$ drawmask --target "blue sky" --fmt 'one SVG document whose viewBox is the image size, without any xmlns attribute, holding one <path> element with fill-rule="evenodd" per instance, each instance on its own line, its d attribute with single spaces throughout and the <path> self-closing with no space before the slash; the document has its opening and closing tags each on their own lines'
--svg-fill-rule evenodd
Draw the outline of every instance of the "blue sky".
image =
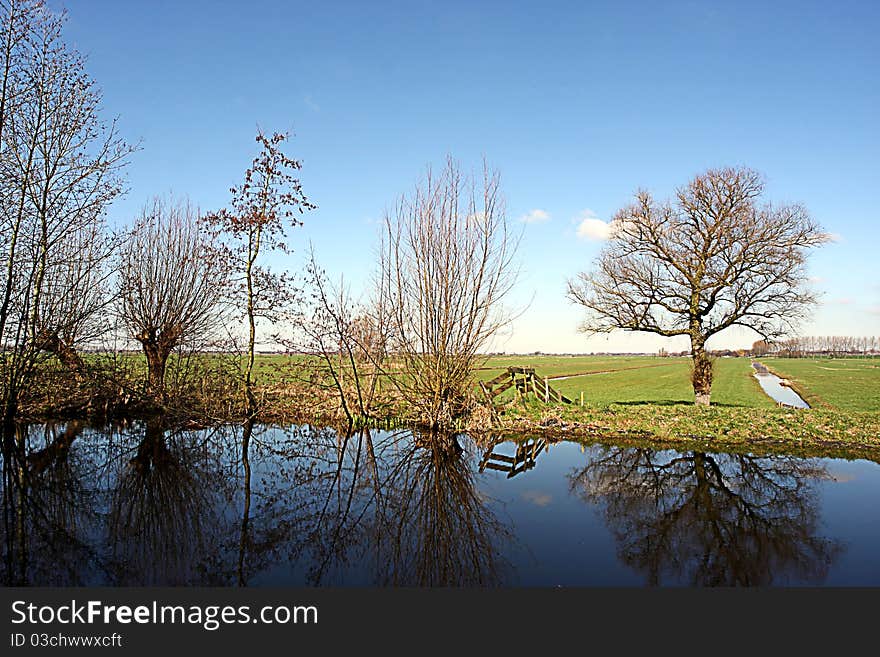
<svg viewBox="0 0 880 657">
<path fill-rule="evenodd" d="M 880 2 L 359 2 L 50 0 L 52 8 L 68 8 L 67 41 L 89 56 L 88 70 L 103 89 L 105 115 L 118 117 L 123 136 L 142 145 L 128 169 L 129 194 L 110 209 L 113 222 L 127 222 L 150 196 L 171 192 L 185 194 L 204 209 L 220 208 L 253 156 L 255 127 L 295 132 L 288 152 L 305 163 L 301 176 L 306 194 L 319 206 L 291 236 L 295 252 L 285 264 L 296 270 L 309 240 L 331 276 L 343 274 L 357 289 L 370 273 L 380 218 L 396 197 L 412 188 L 426 167 L 452 155 L 470 170 L 484 157 L 500 172 L 512 222 L 538 209 L 548 218 L 522 225 L 522 274 L 510 305 L 526 309 L 497 348 L 509 351 L 575 352 L 683 348 L 683 344 L 630 335 L 587 339 L 576 331 L 583 314 L 564 298 L 566 279 L 589 267 L 602 242 L 577 236 L 583 217 L 606 221 L 642 186 L 664 197 L 695 174 L 712 166 L 746 165 L 765 173 L 769 200 L 802 202 L 837 240 L 815 255 L 809 266 L 824 300 L 803 334 L 880 334 L 877 220 L 880 183 L 880 39 Z M 756 336 L 740 330 L 720 337 L 715 345 L 749 345 Z"/>
</svg>

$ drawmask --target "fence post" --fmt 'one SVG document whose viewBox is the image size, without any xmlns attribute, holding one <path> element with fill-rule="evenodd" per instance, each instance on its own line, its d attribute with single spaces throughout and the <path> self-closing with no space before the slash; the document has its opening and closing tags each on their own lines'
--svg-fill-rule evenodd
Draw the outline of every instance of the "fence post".
<svg viewBox="0 0 880 657">
<path fill-rule="evenodd" d="M 544 377 L 544 387 L 545 399 L 545 403 L 549 403 L 549 386 L 547 377 Z"/>
</svg>

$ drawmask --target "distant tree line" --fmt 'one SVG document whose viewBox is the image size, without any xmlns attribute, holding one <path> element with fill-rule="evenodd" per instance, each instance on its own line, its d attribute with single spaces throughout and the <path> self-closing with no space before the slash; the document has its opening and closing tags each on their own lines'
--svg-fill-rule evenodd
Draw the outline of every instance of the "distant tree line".
<svg viewBox="0 0 880 657">
<path fill-rule="evenodd" d="M 800 357 L 823 356 L 839 357 L 848 356 L 869 356 L 880 355 L 880 337 L 874 336 L 802 336 L 771 342 L 761 340 L 754 343 L 751 350 L 753 356 L 770 355 L 795 358 Z"/>
</svg>

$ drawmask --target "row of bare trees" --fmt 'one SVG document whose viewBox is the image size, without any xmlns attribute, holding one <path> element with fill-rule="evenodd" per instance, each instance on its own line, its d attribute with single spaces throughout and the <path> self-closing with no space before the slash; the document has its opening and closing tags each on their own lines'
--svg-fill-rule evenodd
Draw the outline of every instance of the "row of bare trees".
<svg viewBox="0 0 880 657">
<path fill-rule="evenodd" d="M 41 366 L 54 356 L 78 379 L 88 378 L 81 348 L 105 346 L 116 319 L 143 349 L 148 365 L 148 392 L 158 400 L 165 401 L 164 373 L 170 354 L 185 345 L 215 343 L 229 323 L 244 319 L 249 329 L 243 378 L 249 415 L 256 411 L 252 389 L 256 320 L 261 317 L 272 319 L 288 286 L 283 276 L 273 275 L 261 261 L 267 250 L 285 249 L 284 224 L 296 223 L 293 213 L 311 207 L 291 173 L 301 166 L 279 150 L 285 135 L 257 136 L 262 148 L 240 187 L 233 188 L 231 208 L 202 217 L 189 203 L 157 200 L 146 206 L 132 229 L 113 234 L 106 225 L 106 212 L 111 202 L 123 192 L 122 170 L 134 148 L 119 138 L 115 123 L 101 120 L 101 93 L 86 71 L 82 56 L 63 42 L 64 15 L 51 12 L 41 0 L 4 0 L 0 5 L 0 243 L 3 261 L 0 276 L 0 412 L 7 423 L 16 416 L 23 393 L 36 385 Z"/>
<path fill-rule="evenodd" d="M 115 123 L 101 121 L 101 93 L 85 69 L 83 57 L 63 42 L 64 15 L 51 12 L 41 0 L 1 0 L 0 5 L 0 244 L 3 258 L 0 280 L 0 411 L 7 422 L 16 416 L 23 392 L 36 385 L 41 365 L 54 356 L 78 378 L 85 378 L 87 369 L 81 354 L 82 347 L 105 347 L 116 320 L 144 350 L 148 367 L 148 390 L 155 399 L 165 400 L 164 376 L 170 354 L 185 345 L 211 343 L 223 347 L 218 338 L 237 321 L 246 323 L 250 332 L 243 346 L 233 341 L 247 356 L 242 379 L 249 416 L 256 412 L 252 387 L 257 319 L 276 319 L 288 288 L 286 277 L 273 274 L 262 262 L 267 251 L 286 249 L 284 226 L 298 223 L 293 214 L 311 208 L 292 172 L 301 166 L 279 149 L 287 135 L 257 136 L 261 150 L 240 186 L 233 188 L 230 208 L 203 217 L 187 202 L 155 200 L 145 208 L 133 228 L 115 234 L 106 227 L 106 212 L 111 202 L 123 192 L 122 170 L 134 148 L 119 138 Z"/>
<path fill-rule="evenodd" d="M 874 336 L 800 336 L 786 339 L 771 343 L 760 341 L 755 342 L 752 347 L 752 354 L 757 356 L 771 354 L 785 357 L 832 356 L 863 356 L 880 354 L 880 337 Z"/>
<path fill-rule="evenodd" d="M 260 410 L 256 393 L 256 345 L 267 340 L 320 356 L 345 417 L 371 416 L 380 386 L 403 403 L 410 418 L 432 426 L 450 425 L 466 414 L 472 403 L 472 374 L 493 338 L 509 319 L 501 303 L 514 284 L 516 239 L 509 233 L 498 174 L 485 167 L 479 176 L 468 176 L 451 158 L 437 175 L 430 171 L 412 194 L 402 196 L 386 215 L 375 274 L 363 301 L 355 301 L 345 284 L 332 286 L 313 253 L 301 280 L 269 269 L 267 255 L 289 253 L 288 229 L 301 224 L 301 214 L 315 207 L 306 197 L 296 175 L 302 164 L 283 152 L 286 134 L 257 134 L 258 153 L 223 210 L 203 214 L 186 200 L 156 199 L 146 205 L 132 227 L 113 234 L 104 223 L 108 206 L 123 190 L 120 171 L 133 149 L 119 138 L 114 124 L 100 121 L 100 92 L 85 72 L 82 58 L 61 41 L 63 19 L 47 11 L 40 0 L 8 0 L 3 6 L 0 112 L 0 239 L 5 257 L 0 290 L 0 365 L 3 417 L 14 418 L 22 392 L 35 383 L 40 365 L 54 356 L 76 377 L 93 376 L 81 354 L 84 347 L 104 348 L 116 325 L 145 354 L 148 396 L 157 403 L 169 403 L 164 379 L 171 354 L 187 347 L 237 354 L 243 411 L 252 419 Z"/>
<path fill-rule="evenodd" d="M 458 421 L 472 406 L 472 372 L 481 362 L 492 339 L 509 319 L 501 303 L 515 282 L 516 238 L 509 233 L 498 174 L 484 166 L 480 176 L 467 176 L 451 158 L 438 175 L 430 171 L 412 194 L 404 195 L 386 215 L 375 274 L 363 301 L 355 301 L 346 285 L 331 285 L 313 253 L 301 280 L 270 270 L 266 258 L 273 252 L 289 254 L 288 229 L 301 224 L 300 214 L 315 207 L 306 197 L 296 174 L 302 164 L 282 151 L 287 134 L 257 134 L 259 151 L 224 210 L 203 214 L 186 200 L 156 199 L 146 205 L 132 227 L 113 234 L 104 222 L 108 205 L 123 191 L 120 171 L 133 149 L 118 138 L 115 125 L 100 122 L 100 93 L 84 71 L 83 59 L 61 41 L 62 18 L 49 13 L 39 0 L 10 0 L 4 6 L 2 92 L 0 99 L 0 214 L 4 264 L 0 290 L 0 367 L 4 419 L 15 418 L 21 394 L 38 379 L 40 366 L 54 356 L 71 374 L 84 380 L 96 374 L 81 355 L 84 347 L 105 349 L 108 335 L 139 345 L 146 359 L 148 398 L 163 405 L 169 402 L 165 384 L 167 364 L 175 351 L 206 348 L 240 355 L 238 373 L 245 415 L 252 418 L 260 411 L 256 391 L 256 345 L 267 340 L 319 356 L 346 418 L 374 415 L 378 389 L 395 397 L 409 418 L 438 428 Z"/>
<path fill-rule="evenodd" d="M 276 325 L 289 315 L 297 290 L 287 273 L 275 274 L 264 262 L 266 254 L 273 251 L 288 253 L 286 229 L 301 223 L 297 214 L 314 207 L 303 194 L 300 182 L 292 175 L 302 164 L 284 154 L 281 145 L 289 136 L 278 133 L 268 136 L 259 131 L 256 138 L 261 150 L 245 173 L 242 184 L 231 189 L 232 199 L 229 207 L 203 216 L 187 202 L 166 202 L 157 199 L 144 212 L 122 246 L 118 261 L 119 309 L 129 336 L 140 343 L 147 361 L 149 390 L 154 399 L 166 402 L 165 367 L 172 352 L 186 344 L 243 355 L 239 374 L 246 416 L 253 418 L 259 410 L 253 384 L 259 321 Z M 239 326 L 244 325 L 245 341 L 238 339 Z"/>
</svg>

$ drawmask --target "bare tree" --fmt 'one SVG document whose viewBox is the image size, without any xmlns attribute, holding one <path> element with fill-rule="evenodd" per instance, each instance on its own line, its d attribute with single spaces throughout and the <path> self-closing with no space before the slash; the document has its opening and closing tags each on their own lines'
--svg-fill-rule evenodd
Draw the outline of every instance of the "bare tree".
<svg viewBox="0 0 880 657">
<path fill-rule="evenodd" d="M 756 341 L 752 344 L 751 351 L 751 355 L 755 357 L 765 356 L 770 350 L 770 346 L 766 340 L 761 339 Z"/>
<path fill-rule="evenodd" d="M 663 336 L 689 336 L 693 361 L 692 380 L 696 404 L 709 405 L 713 370 L 704 345 L 710 337 L 732 326 L 748 327 L 767 341 L 791 331 L 816 299 L 806 287 L 806 256 L 809 249 L 825 243 L 829 238 L 801 205 L 760 204 L 765 184 L 759 174 L 745 167 L 708 170 L 677 191 L 675 202 L 658 203 L 648 192 L 638 191 L 635 203 L 618 211 L 612 221 L 612 237 L 595 262 L 595 269 L 568 283 L 568 297 L 591 312 L 582 329 L 589 332 L 607 332 L 616 329 L 654 333 Z"/>
<path fill-rule="evenodd" d="M 50 351 L 69 365 L 76 366 L 73 343 L 102 307 L 93 296 L 76 297 L 89 283 L 101 291 L 102 265 L 109 253 L 106 240 L 103 219 L 108 204 L 123 191 L 120 171 L 132 149 L 119 138 L 114 124 L 100 121 L 101 93 L 86 72 L 84 59 L 61 40 L 64 16 L 51 13 L 40 0 L 10 0 L 0 6 L 0 78 L 0 246 L 4 258 L 0 280 L 0 369 L 4 420 L 15 415 L 21 391 L 33 382 L 36 365 Z"/>
<path fill-rule="evenodd" d="M 465 413 L 472 390 L 472 372 L 485 358 L 483 352 L 509 318 L 501 304 L 517 278 L 513 260 L 518 242 L 508 230 L 499 176 L 484 166 L 480 183 L 461 174 L 459 166 L 450 159 L 438 177 L 430 171 L 411 196 L 401 198 L 392 212 L 386 215 L 384 242 L 380 256 L 380 288 L 385 292 L 383 306 L 389 314 L 390 352 L 398 361 L 403 374 L 392 378 L 407 403 L 417 409 L 419 421 L 435 427 L 448 424 Z"/>
<path fill-rule="evenodd" d="M 34 344 L 36 348 L 55 355 L 61 363 L 77 376 L 83 375 L 84 365 L 76 347 L 96 344 L 109 330 L 108 315 L 105 311 L 114 300 L 109 279 L 113 273 L 110 261 L 118 245 L 117 238 L 108 232 L 103 220 L 99 219 L 70 231 L 53 246 L 53 258 L 48 262 L 43 288 L 35 314 Z"/>
<path fill-rule="evenodd" d="M 242 311 L 246 319 L 248 334 L 243 382 L 248 414 L 251 418 L 257 413 L 257 402 L 253 392 L 253 377 L 258 318 L 274 320 L 290 293 L 289 280 L 283 275 L 275 274 L 260 262 L 263 255 L 274 250 L 287 254 L 286 227 L 302 224 L 297 215 L 316 207 L 306 199 L 300 182 L 292 173 L 301 169 L 301 163 L 285 155 L 280 146 L 290 135 L 278 133 L 268 136 L 259 131 L 256 138 L 262 149 L 245 172 L 243 184 L 232 188 L 231 207 L 206 216 L 205 222 L 214 235 L 222 241 L 224 249 L 216 255 L 225 262 L 229 271 L 234 305 Z"/>
<path fill-rule="evenodd" d="M 330 387 L 335 391 L 341 409 L 350 425 L 356 414 L 362 418 L 371 416 L 387 345 L 386 316 L 375 304 L 365 306 L 354 301 L 343 279 L 338 285 L 333 285 L 318 264 L 312 248 L 305 269 L 305 301 L 291 316 L 296 335 L 294 340 L 277 339 L 291 348 L 318 355 L 330 380 Z"/>
<path fill-rule="evenodd" d="M 189 203 L 168 203 L 155 198 L 150 206 L 145 207 L 129 239 L 123 247 L 119 262 L 120 312 L 131 336 L 141 344 L 147 360 L 149 392 L 161 400 L 165 395 L 165 368 L 170 354 L 186 341 L 207 338 L 219 317 L 218 305 L 223 281 L 221 267 L 211 256 L 209 237 L 201 231 L 198 214 Z"/>
</svg>

